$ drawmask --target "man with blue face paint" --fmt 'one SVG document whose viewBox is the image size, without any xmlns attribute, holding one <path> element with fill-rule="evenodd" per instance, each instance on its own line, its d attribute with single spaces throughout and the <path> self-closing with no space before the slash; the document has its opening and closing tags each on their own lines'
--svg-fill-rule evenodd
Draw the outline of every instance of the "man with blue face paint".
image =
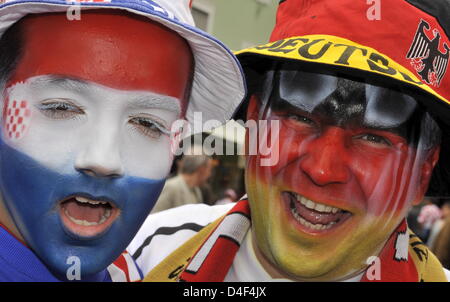
<svg viewBox="0 0 450 302">
<path fill-rule="evenodd" d="M 0 146 L 0 281 L 136 281 L 141 277 L 130 256 L 122 253 L 156 202 L 171 167 L 173 156 L 172 150 L 179 140 L 181 129 L 174 127 L 181 118 L 193 123 L 194 111 L 202 111 L 204 119 L 228 120 L 246 92 L 240 68 L 234 56 L 218 41 L 193 27 L 188 1 L 161 1 L 117 1 L 80 4 L 81 20 L 69 20 L 65 12 L 70 6 L 63 1 L 52 1 L 52 7 L 43 1 L 8 1 L 0 6 L 0 82 L 3 110 Z"/>
</svg>

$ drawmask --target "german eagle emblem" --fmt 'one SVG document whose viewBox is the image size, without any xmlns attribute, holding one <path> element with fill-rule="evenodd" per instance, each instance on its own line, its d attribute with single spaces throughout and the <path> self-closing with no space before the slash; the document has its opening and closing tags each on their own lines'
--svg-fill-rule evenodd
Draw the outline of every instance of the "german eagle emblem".
<svg viewBox="0 0 450 302">
<path fill-rule="evenodd" d="M 437 29 L 433 29 L 433 37 L 431 40 L 426 33 L 425 30 L 430 30 L 430 26 L 426 21 L 421 20 L 411 46 L 407 54 L 407 59 L 410 59 L 410 61 L 423 81 L 431 85 L 438 87 L 446 73 L 449 59 L 450 47 L 445 43 L 443 43 L 443 49 L 445 49 L 445 53 L 442 53 L 439 48 L 440 44 L 441 36 Z"/>
</svg>

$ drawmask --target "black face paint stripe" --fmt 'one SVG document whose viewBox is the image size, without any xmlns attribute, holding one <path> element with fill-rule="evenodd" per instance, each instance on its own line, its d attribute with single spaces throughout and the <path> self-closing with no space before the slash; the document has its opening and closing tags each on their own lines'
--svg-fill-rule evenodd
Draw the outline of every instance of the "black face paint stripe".
<svg viewBox="0 0 450 302">
<path fill-rule="evenodd" d="M 337 79 L 336 86 L 333 91 L 318 83 L 331 84 L 327 86 L 334 87 L 333 82 L 326 79 L 328 76 L 296 70 L 296 65 L 289 62 L 277 67 L 272 85 L 265 87 L 272 91 L 269 101 L 270 107 L 276 112 L 282 113 L 289 112 L 298 114 L 314 121 L 313 116 L 317 118 L 320 124 L 334 125 L 344 128 L 361 127 L 371 131 L 386 131 L 403 138 L 410 144 L 414 145 L 416 135 L 412 133 L 417 130 L 414 122 L 422 119 L 421 112 L 417 107 L 417 101 L 395 89 L 388 89 L 371 85 L 361 81 L 349 79 L 334 75 Z M 403 99 L 402 109 L 391 110 L 391 102 L 385 102 L 387 100 L 400 98 L 396 103 Z M 328 90 L 325 95 L 302 94 L 303 90 Z M 369 87 L 376 88 L 377 94 L 367 93 Z M 408 111 L 406 105 L 410 103 L 414 105 Z M 391 111 L 392 115 L 387 116 L 385 111 Z M 304 82 L 301 86 L 298 81 Z M 384 116 L 382 119 L 380 114 Z"/>
<path fill-rule="evenodd" d="M 191 230 L 195 232 L 198 232 L 206 226 L 199 225 L 194 223 L 186 223 L 184 224 L 179 226 L 173 227 L 163 227 L 159 228 L 151 235 L 147 237 L 141 245 L 132 256 L 134 260 L 138 260 L 136 259 L 141 255 L 144 248 L 149 245 L 154 237 L 158 235 L 170 235 L 174 234 L 179 231 L 184 230 Z"/>
</svg>

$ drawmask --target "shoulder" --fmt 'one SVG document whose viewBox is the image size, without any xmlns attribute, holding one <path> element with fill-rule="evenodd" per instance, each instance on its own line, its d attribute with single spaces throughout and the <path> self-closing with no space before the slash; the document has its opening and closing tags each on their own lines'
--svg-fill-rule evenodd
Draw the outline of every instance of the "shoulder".
<svg viewBox="0 0 450 302">
<path fill-rule="evenodd" d="M 171 178 L 170 178 L 166 181 L 165 186 L 165 187 L 169 187 L 176 186 L 180 183 L 181 179 L 181 177 L 180 176 L 176 176 Z"/>
<path fill-rule="evenodd" d="M 179 207 L 149 215 L 135 237 L 130 244 L 127 249 L 133 257 L 145 275 L 156 265 L 169 255 L 180 246 L 207 225 L 214 221 L 225 214 L 231 209 L 233 205 L 210 206 L 203 204 L 190 204 Z"/>
</svg>

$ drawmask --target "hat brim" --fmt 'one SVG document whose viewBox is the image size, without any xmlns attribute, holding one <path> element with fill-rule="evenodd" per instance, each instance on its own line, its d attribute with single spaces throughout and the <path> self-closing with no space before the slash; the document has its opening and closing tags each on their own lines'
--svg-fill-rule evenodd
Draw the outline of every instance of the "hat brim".
<svg viewBox="0 0 450 302">
<path fill-rule="evenodd" d="M 246 85 L 242 69 L 234 54 L 221 42 L 208 34 L 196 28 L 168 17 L 163 14 L 151 9 L 145 2 L 131 0 L 126 2 L 87 2 L 77 3 L 81 10 L 96 9 L 120 9 L 128 12 L 146 17 L 163 25 L 176 32 L 189 43 L 195 60 L 195 67 L 192 88 L 188 107 L 186 113 L 186 119 L 192 124 L 194 120 L 194 112 L 201 112 L 203 124 L 209 120 L 216 120 L 223 124 L 230 119 L 244 98 L 246 91 Z M 74 3 L 67 3 L 63 1 L 30 1 L 20 1 L 8 2 L 0 6 L 0 38 L 7 29 L 26 15 L 57 12 L 66 12 Z M 191 127 L 192 133 L 203 131 L 209 131 L 212 129 L 199 129 L 199 127 Z"/>
<path fill-rule="evenodd" d="M 293 37 L 250 48 L 235 52 L 249 78 L 249 69 L 255 68 L 260 69 L 263 61 L 292 60 L 303 63 L 305 68 L 318 72 L 331 72 L 365 79 L 379 83 L 383 83 L 387 86 L 399 86 L 415 95 L 422 95 L 419 100 L 433 116 L 450 126 L 450 101 L 422 82 L 410 71 L 387 56 L 378 52 L 374 49 L 343 38 L 327 35 L 310 35 L 306 36 Z M 313 46 L 307 49 L 303 48 L 304 42 L 318 41 Z M 351 52 L 343 52 L 343 47 L 347 47 Z"/>
</svg>

